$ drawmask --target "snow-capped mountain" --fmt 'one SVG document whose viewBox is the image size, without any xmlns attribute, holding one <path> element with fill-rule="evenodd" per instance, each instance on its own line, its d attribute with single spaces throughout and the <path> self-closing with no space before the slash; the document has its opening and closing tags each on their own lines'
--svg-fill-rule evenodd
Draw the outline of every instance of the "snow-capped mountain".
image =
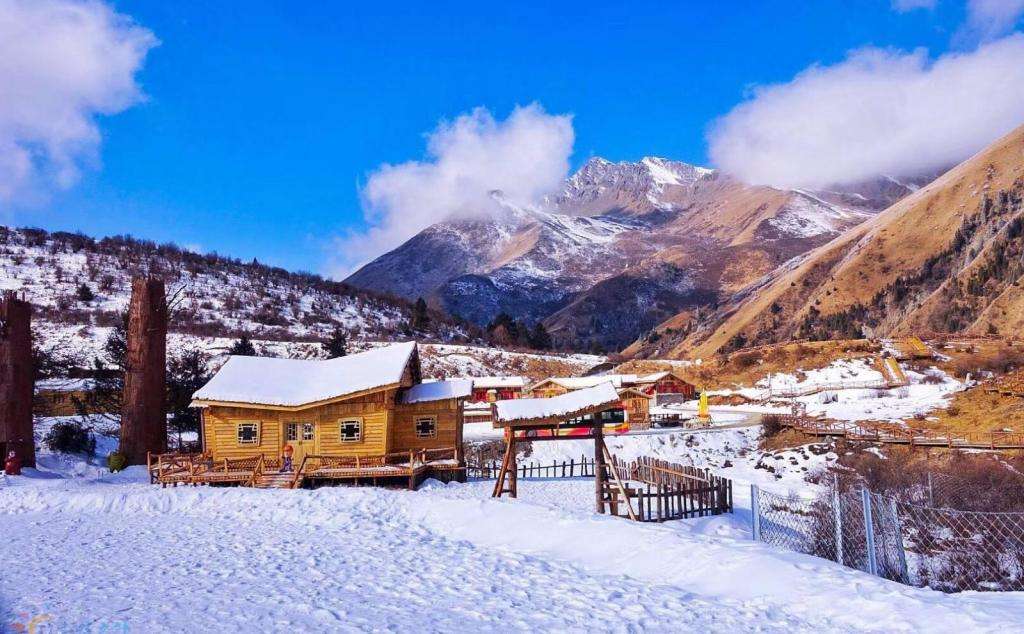
<svg viewBox="0 0 1024 634">
<path fill-rule="evenodd" d="M 678 312 L 713 307 L 720 298 L 765 274 L 783 262 L 829 240 L 864 221 L 897 195 L 894 190 L 868 189 L 875 197 L 844 191 L 820 193 L 749 186 L 714 170 L 649 156 L 636 162 L 612 162 L 594 157 L 567 180 L 561 192 L 546 199 L 538 208 L 519 207 L 493 192 L 496 210 L 481 211 L 479 218 L 438 223 L 360 269 L 345 281 L 357 286 L 383 290 L 408 298 L 425 297 L 441 309 L 483 325 L 502 311 L 527 321 L 543 321 L 558 340 L 577 346 L 621 347 Z"/>
</svg>

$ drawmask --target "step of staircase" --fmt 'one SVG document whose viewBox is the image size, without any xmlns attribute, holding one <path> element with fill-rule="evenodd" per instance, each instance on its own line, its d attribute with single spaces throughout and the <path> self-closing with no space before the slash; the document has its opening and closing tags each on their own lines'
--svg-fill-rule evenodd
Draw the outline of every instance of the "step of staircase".
<svg viewBox="0 0 1024 634">
<path fill-rule="evenodd" d="M 295 477 L 295 473 L 265 473 L 258 477 L 254 485 L 257 488 L 290 488 Z"/>
</svg>

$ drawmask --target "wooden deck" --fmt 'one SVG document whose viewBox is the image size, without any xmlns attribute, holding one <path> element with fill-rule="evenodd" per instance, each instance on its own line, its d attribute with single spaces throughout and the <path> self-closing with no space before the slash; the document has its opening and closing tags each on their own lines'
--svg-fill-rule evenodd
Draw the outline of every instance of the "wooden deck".
<svg viewBox="0 0 1024 634">
<path fill-rule="evenodd" d="M 377 456 L 354 457 L 307 455 L 295 470 L 282 471 L 282 460 L 267 458 L 261 455 L 237 459 L 223 459 L 215 461 L 207 454 L 150 454 L 148 464 L 151 482 L 162 486 L 183 484 L 190 485 L 232 485 L 262 488 L 300 488 L 306 483 L 352 482 L 356 484 L 390 483 L 401 479 L 409 489 L 414 489 L 428 477 L 452 479 L 465 474 L 465 466 L 458 461 L 455 447 L 394 453 Z"/>
<path fill-rule="evenodd" d="M 849 422 L 788 415 L 781 417 L 783 425 L 810 436 L 825 437 L 840 437 L 858 441 L 905 445 L 913 447 L 939 447 L 963 449 L 1002 450 L 1024 450 L 1024 433 L 1016 432 L 957 432 L 947 428 L 933 429 L 915 429 L 892 423 Z"/>
</svg>

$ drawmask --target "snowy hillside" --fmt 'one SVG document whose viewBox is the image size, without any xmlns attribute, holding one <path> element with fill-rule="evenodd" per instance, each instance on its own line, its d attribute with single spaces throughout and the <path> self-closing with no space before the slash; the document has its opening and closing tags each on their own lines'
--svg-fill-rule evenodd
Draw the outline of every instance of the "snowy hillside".
<svg viewBox="0 0 1024 634">
<path fill-rule="evenodd" d="M 243 331 L 262 339 L 307 340 L 324 337 L 339 326 L 356 339 L 391 338 L 408 329 L 413 307 L 408 302 L 363 291 L 308 274 L 295 274 L 279 269 L 211 255 L 199 255 L 175 247 L 123 238 L 95 240 L 82 235 L 0 227 L 0 288 L 21 291 L 36 308 L 36 319 L 50 324 L 91 328 L 115 325 L 129 304 L 131 276 L 153 272 L 165 279 L 172 310 L 171 330 L 203 336 L 236 336 Z M 463 334 L 459 327 L 437 314 L 427 335 L 448 340 Z"/>
</svg>

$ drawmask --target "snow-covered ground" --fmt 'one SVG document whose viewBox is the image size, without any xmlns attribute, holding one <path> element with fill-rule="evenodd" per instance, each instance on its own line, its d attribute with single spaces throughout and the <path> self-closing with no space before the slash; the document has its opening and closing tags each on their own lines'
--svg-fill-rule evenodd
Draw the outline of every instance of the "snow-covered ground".
<svg viewBox="0 0 1024 634">
<path fill-rule="evenodd" d="M 1020 594 L 974 593 L 951 595 L 906 587 L 807 556 L 777 550 L 750 540 L 743 517 L 725 516 L 660 524 L 640 524 L 592 514 L 592 481 L 520 481 L 520 500 L 489 500 L 490 482 L 442 485 L 433 482 L 416 492 L 361 488 L 331 488 L 309 491 L 197 488 L 160 489 L 140 482 L 146 476 L 135 468 L 126 474 L 72 479 L 29 477 L 12 478 L 0 491 L 0 553 L 6 565 L 0 580 L 0 617 L 9 629 L 45 621 L 55 631 L 457 631 L 786 631 L 1014 631 L 1024 625 L 1024 602 Z"/>
<path fill-rule="evenodd" d="M 849 421 L 902 421 L 926 415 L 933 410 L 946 407 L 955 393 L 966 388 L 965 384 L 935 367 L 923 373 L 905 369 L 910 384 L 904 387 L 887 389 L 875 388 L 834 389 L 792 398 L 771 397 L 772 390 L 789 389 L 795 390 L 808 389 L 825 385 L 860 385 L 884 381 L 884 377 L 869 359 L 840 359 L 826 367 L 789 374 L 776 373 L 762 379 L 753 387 L 714 391 L 709 394 L 727 396 L 735 393 L 763 403 L 735 407 L 715 406 L 711 410 L 727 417 L 731 409 L 767 412 L 788 412 L 790 403 L 799 402 L 806 405 L 808 414 Z M 684 411 L 696 411 L 696 401 L 667 407 Z"/>
</svg>

